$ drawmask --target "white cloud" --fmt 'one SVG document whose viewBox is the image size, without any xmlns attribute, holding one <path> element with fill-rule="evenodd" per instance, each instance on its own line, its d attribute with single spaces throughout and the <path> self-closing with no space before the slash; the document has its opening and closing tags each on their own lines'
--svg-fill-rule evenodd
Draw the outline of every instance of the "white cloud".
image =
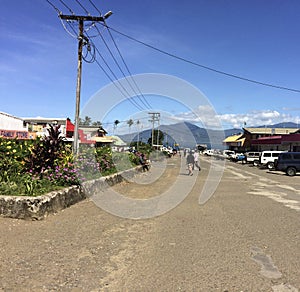
<svg viewBox="0 0 300 292">
<path fill-rule="evenodd" d="M 212 128 L 218 127 L 220 122 L 226 128 L 241 128 L 245 126 L 245 122 L 247 127 L 252 127 L 266 125 L 270 125 L 278 123 L 289 122 L 300 123 L 300 116 L 293 116 L 289 114 L 279 112 L 275 110 L 260 110 L 252 111 L 247 113 L 235 114 L 216 114 L 213 108 L 209 106 L 200 106 L 192 112 L 188 112 L 177 115 L 178 120 L 182 120 L 189 121 L 193 123 L 197 123 L 201 122 L 205 127 Z"/>
<path fill-rule="evenodd" d="M 187 112 L 176 115 L 176 116 L 178 120 L 187 121 L 193 123 L 200 123 L 206 128 L 220 128 L 221 126 L 221 119 L 219 119 L 219 115 L 217 114 L 212 106 L 206 105 L 200 105 L 195 109 L 191 112 Z"/>
<path fill-rule="evenodd" d="M 245 122 L 248 127 L 277 124 L 275 123 L 292 122 L 299 123 L 300 119 L 299 117 L 283 113 L 279 113 L 278 111 L 272 110 L 263 110 L 259 111 L 253 111 L 248 113 L 240 114 L 226 114 L 218 115 L 222 123 L 230 125 L 234 127 L 240 128 L 244 126 Z"/>
</svg>

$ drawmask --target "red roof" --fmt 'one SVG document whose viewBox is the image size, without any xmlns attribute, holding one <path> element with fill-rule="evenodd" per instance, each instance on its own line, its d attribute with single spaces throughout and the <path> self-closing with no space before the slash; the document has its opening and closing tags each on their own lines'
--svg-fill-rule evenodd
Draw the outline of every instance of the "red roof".
<svg viewBox="0 0 300 292">
<path fill-rule="evenodd" d="M 74 128 L 75 128 L 74 124 L 68 119 L 66 121 L 66 131 L 69 132 L 74 132 Z"/>
<path fill-rule="evenodd" d="M 251 143 L 256 145 L 263 144 L 275 144 L 279 145 L 283 143 L 296 142 L 300 142 L 300 134 L 298 133 L 295 134 L 283 135 L 282 135 L 266 137 L 262 137 L 257 139 L 252 140 L 252 142 Z"/>
<path fill-rule="evenodd" d="M 79 135 L 79 140 L 80 138 L 81 143 L 90 144 L 94 144 L 95 142 L 96 141 L 88 140 L 87 138 L 83 131 L 84 130 L 79 129 L 78 131 Z M 73 123 L 68 119 L 66 121 L 66 132 L 73 132 L 74 134 L 75 127 Z"/>
<path fill-rule="evenodd" d="M 300 133 L 295 133 L 297 134 L 293 134 L 287 135 L 282 137 L 282 142 L 300 142 Z"/>
<path fill-rule="evenodd" d="M 282 136 L 278 135 L 280 136 L 275 136 L 263 137 L 256 139 L 252 140 L 251 143 L 252 144 L 258 145 L 261 144 L 281 144 L 282 138 Z"/>
</svg>

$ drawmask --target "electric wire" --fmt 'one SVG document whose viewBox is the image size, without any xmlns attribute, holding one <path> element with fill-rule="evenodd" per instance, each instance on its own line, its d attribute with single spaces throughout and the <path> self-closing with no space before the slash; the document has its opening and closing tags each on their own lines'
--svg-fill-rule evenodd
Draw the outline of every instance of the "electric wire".
<svg viewBox="0 0 300 292">
<path fill-rule="evenodd" d="M 291 88 L 263 82 L 247 78 L 237 75 L 229 73 L 206 66 L 193 61 L 158 48 L 131 36 L 109 26 L 105 24 L 99 23 L 109 30 L 109 29 L 133 41 L 143 45 L 151 49 L 173 58 L 174 58 L 192 65 L 214 72 L 218 74 L 225 75 L 225 76 L 260 85 L 277 89 L 285 90 L 293 92 L 300 93 L 300 89 Z M 51 1 L 47 0 L 48 4 L 52 6 L 58 14 L 62 13 Z M 91 0 L 88 0 L 91 4 L 97 11 L 101 16 L 101 12 Z M 73 15 L 75 13 L 61 0 L 59 0 Z M 98 28 L 98 35 L 102 35 L 101 34 Z M 95 35 L 90 37 L 96 37 Z"/>
<path fill-rule="evenodd" d="M 50 6 L 52 6 L 57 13 L 59 14 L 63 13 L 51 2 L 52 1 L 46 0 Z"/>
<path fill-rule="evenodd" d="M 93 50 L 95 51 L 95 52 L 91 54 L 91 59 L 87 59 L 88 50 L 86 55 L 84 56 L 83 54 L 83 58 L 87 63 L 91 63 L 96 62 L 97 64 L 108 78 L 116 87 L 126 99 L 128 99 L 138 110 L 143 111 L 144 109 L 133 99 L 132 98 L 126 89 L 120 82 L 117 77 L 113 72 L 108 64 L 103 57 L 100 52 L 95 45 L 90 41 L 90 36 L 88 41 L 92 43 Z M 120 88 L 116 84 L 115 80 L 113 80 L 110 76 L 96 59 L 96 51 L 102 59 L 120 85 L 126 93 L 127 95 L 124 94 Z M 74 28 L 72 24 L 73 24 L 73 22 L 67 21 L 67 22 L 72 30 L 73 30 L 74 34 L 71 33 L 67 28 L 63 20 L 61 18 L 61 22 L 65 31 L 74 38 L 78 38 L 77 33 Z M 48 0 L 46 0 L 55 10 L 60 16 L 62 13 L 53 3 Z M 60 2 L 64 4 L 64 6 L 68 8 L 70 12 L 74 15 L 73 11 L 62 1 L 60 0 Z"/>
<path fill-rule="evenodd" d="M 116 87 L 126 99 L 127 99 L 138 109 L 142 111 L 143 110 L 144 110 L 130 95 L 126 88 L 124 86 L 120 81 L 104 58 L 99 50 L 96 45 L 94 45 L 95 49 L 95 50 L 100 57 L 111 73 L 115 79 L 114 81 L 96 59 L 95 57 L 95 60 L 96 62 L 101 69 L 109 79 Z M 124 92 L 116 85 L 116 81 L 124 91 Z M 89 37 L 88 33 L 87 36 Z M 125 92 L 126 94 L 123 93 Z"/>
<path fill-rule="evenodd" d="M 111 50 L 108 45 L 102 34 L 100 32 L 97 26 L 95 26 L 95 27 L 99 34 L 105 46 L 109 52 L 112 58 L 122 74 L 128 84 L 134 93 L 137 97 L 143 104 L 145 107 L 149 109 L 149 108 L 146 104 L 140 97 L 138 93 L 136 91 L 132 85 L 129 81 L 128 78 L 119 64 Z"/>
<path fill-rule="evenodd" d="M 84 44 L 84 48 L 86 48 L 86 53 L 84 56 L 82 53 L 82 57 L 84 61 L 88 63 L 92 63 L 95 62 L 96 58 L 96 52 L 94 43 L 90 40 L 89 40 Z M 88 58 L 88 55 L 90 55 L 90 58 Z"/>
<path fill-rule="evenodd" d="M 114 44 L 121 59 L 128 73 L 132 80 L 139 92 L 143 99 L 141 100 L 144 100 L 143 104 L 146 105 L 147 108 L 150 109 L 152 108 L 150 104 L 149 104 L 147 100 L 141 91 L 135 80 L 126 63 L 116 42 L 111 32 L 110 31 L 109 27 L 107 26 L 105 20 L 104 23 L 106 26 L 110 36 Z"/>
<path fill-rule="evenodd" d="M 75 0 L 78 4 L 85 12 L 89 17 L 91 14 L 89 12 L 82 4 L 79 0 Z"/>
<path fill-rule="evenodd" d="M 75 14 L 72 10 L 63 0 L 59 0 L 63 5 L 64 6 L 67 8 L 72 15 L 76 15 Z"/>
<path fill-rule="evenodd" d="M 95 62 L 104 73 L 107 77 L 114 85 L 118 90 L 124 97 L 125 99 L 129 100 L 129 102 L 139 110 L 141 111 L 144 109 L 142 108 L 141 108 L 139 104 L 136 103 L 133 99 L 128 97 L 129 96 L 125 94 L 116 83 L 116 81 L 111 78 L 111 77 L 103 67 L 98 61 L 96 58 Z M 122 86 L 124 85 L 120 84 L 124 91 L 125 90 L 127 90 Z"/>
<path fill-rule="evenodd" d="M 90 3 L 95 9 L 99 14 L 99 15 L 103 15 L 102 14 L 101 12 L 93 2 L 92 0 L 89 0 Z"/>
<path fill-rule="evenodd" d="M 127 65 L 122 55 L 120 50 L 117 45 L 110 31 L 108 25 L 107 27 L 106 23 L 104 19 L 104 24 L 106 27 L 118 53 L 127 71 L 133 82 L 139 93 L 142 97 L 142 98 L 143 99 L 139 98 L 146 108 L 150 109 L 152 108 L 151 106 L 145 97 L 142 93 L 136 82 Z M 89 1 L 91 4 L 97 11 L 101 16 L 102 14 L 100 10 L 99 10 L 93 2 L 94 1 L 90 0 Z M 101 37 L 99 30 L 98 32 Z M 134 89 L 135 95 L 136 93 Z"/>
<path fill-rule="evenodd" d="M 248 82 L 260 85 L 274 88 L 284 90 L 300 93 L 300 89 L 296 89 L 268 83 L 263 82 L 247 78 L 236 75 L 219 70 L 200 64 L 196 62 L 174 54 L 153 46 L 149 44 L 139 40 L 135 38 L 117 30 L 109 26 L 107 26 L 108 28 L 117 33 L 129 39 L 161 53 L 168 56 L 179 60 L 192 65 L 220 74 L 237 79 Z M 104 26 L 106 25 L 104 24 L 100 24 Z"/>
<path fill-rule="evenodd" d="M 142 103 L 146 108 L 150 109 L 151 107 L 143 95 L 144 99 L 144 100 L 140 98 L 138 93 L 135 90 L 125 75 L 124 71 L 121 68 L 116 59 L 109 48 L 109 47 L 106 42 L 98 28 L 95 25 L 94 21 L 93 24 L 87 29 L 85 29 L 85 33 L 86 32 L 92 27 L 96 27 L 98 33 L 102 39 L 107 49 L 109 50 L 110 54 L 121 72 L 129 85 L 137 97 Z M 134 83 L 138 89 L 140 91 L 128 68 L 127 64 L 126 64 L 124 59 L 119 49 L 110 32 L 109 32 L 116 48 L 118 52 Z M 88 15 L 90 15 L 89 11 L 77 0 L 76 1 Z M 100 15 L 102 15 L 101 11 L 100 11 L 92 1 L 90 1 L 91 5 L 97 10 Z M 130 96 L 127 90 L 126 91 L 126 93 Z M 139 106 L 140 110 L 141 109 L 143 108 Z M 123 89 L 125 89 L 124 87 L 123 87 L 122 85 Z M 138 104 L 135 102 L 134 100 L 135 104 Z"/>
<path fill-rule="evenodd" d="M 67 23 L 73 31 L 74 33 L 73 35 L 67 28 L 63 19 L 60 18 L 61 23 L 64 29 L 72 38 L 76 38 L 77 40 L 78 36 L 77 38 L 77 33 L 74 28 L 71 24 L 70 21 L 67 21 Z"/>
</svg>

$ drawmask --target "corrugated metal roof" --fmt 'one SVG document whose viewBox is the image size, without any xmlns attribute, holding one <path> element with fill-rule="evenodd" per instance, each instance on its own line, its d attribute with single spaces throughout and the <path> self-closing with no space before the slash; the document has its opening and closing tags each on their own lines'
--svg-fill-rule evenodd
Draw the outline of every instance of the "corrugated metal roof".
<svg viewBox="0 0 300 292">
<path fill-rule="evenodd" d="M 240 142 L 236 140 L 239 140 L 243 135 L 244 134 L 240 134 L 238 135 L 234 135 L 224 138 L 226 139 L 222 141 L 225 143 L 234 142 Z"/>
<path fill-rule="evenodd" d="M 95 136 L 90 139 L 96 142 L 105 143 L 112 143 L 115 141 L 112 139 L 113 138 L 108 136 L 100 137 Z"/>
<path fill-rule="evenodd" d="M 260 134 L 277 135 L 281 135 L 294 133 L 298 131 L 300 129 L 296 128 L 244 128 L 244 130 L 252 134 Z"/>
</svg>

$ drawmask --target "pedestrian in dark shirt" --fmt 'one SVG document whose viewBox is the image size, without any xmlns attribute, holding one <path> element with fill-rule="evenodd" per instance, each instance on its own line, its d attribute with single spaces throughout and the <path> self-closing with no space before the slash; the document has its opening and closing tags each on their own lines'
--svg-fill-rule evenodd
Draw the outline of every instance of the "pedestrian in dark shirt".
<svg viewBox="0 0 300 292">
<path fill-rule="evenodd" d="M 139 161 L 142 166 L 143 170 L 144 171 L 149 171 L 149 168 L 146 157 L 145 156 L 142 152 L 139 157 Z"/>
<path fill-rule="evenodd" d="M 188 175 L 192 176 L 193 175 L 194 161 L 194 156 L 192 152 L 190 151 L 187 157 L 187 160 L 186 160 L 188 168 Z"/>
</svg>

